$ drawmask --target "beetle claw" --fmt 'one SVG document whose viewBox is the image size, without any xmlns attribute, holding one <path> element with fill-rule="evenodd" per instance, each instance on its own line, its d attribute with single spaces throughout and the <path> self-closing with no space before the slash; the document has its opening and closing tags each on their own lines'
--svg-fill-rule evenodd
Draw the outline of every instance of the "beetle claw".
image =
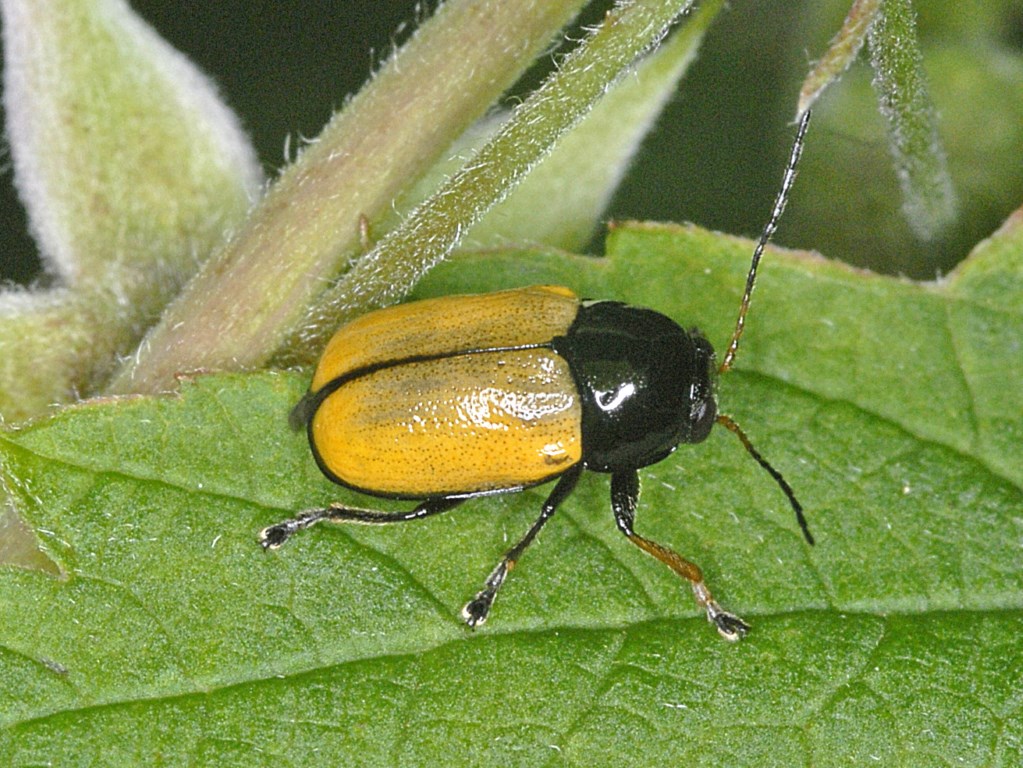
<svg viewBox="0 0 1023 768">
<path fill-rule="evenodd" d="M 298 528 L 294 520 L 289 520 L 265 528 L 260 532 L 259 537 L 260 542 L 264 549 L 276 549 L 283 545 Z"/>
<path fill-rule="evenodd" d="M 486 622 L 491 607 L 496 594 L 495 590 L 488 588 L 478 593 L 475 597 L 464 606 L 461 613 L 463 618 L 472 630 Z"/>
<path fill-rule="evenodd" d="M 733 642 L 741 639 L 750 631 L 750 626 L 739 617 L 722 609 L 713 602 L 707 605 L 707 614 L 708 620 L 714 623 L 722 637 Z"/>
</svg>

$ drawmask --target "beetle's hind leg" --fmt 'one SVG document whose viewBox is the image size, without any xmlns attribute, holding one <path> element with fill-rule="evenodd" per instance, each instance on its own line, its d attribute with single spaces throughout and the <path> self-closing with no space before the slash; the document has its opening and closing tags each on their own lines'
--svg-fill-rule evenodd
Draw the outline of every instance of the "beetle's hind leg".
<svg viewBox="0 0 1023 768">
<path fill-rule="evenodd" d="M 292 518 L 280 522 L 262 530 L 259 535 L 260 542 L 265 549 L 276 549 L 283 545 L 292 535 L 321 521 L 358 523 L 380 525 L 410 521 L 447 511 L 465 500 L 460 497 L 442 497 L 426 500 L 410 511 L 393 513 L 336 505 L 325 508 L 305 511 Z"/>
<path fill-rule="evenodd" d="M 611 491 L 612 505 L 617 526 L 636 546 L 661 561 L 683 578 L 690 582 L 697 602 L 706 612 L 708 620 L 713 623 L 724 638 L 731 641 L 738 640 L 748 632 L 749 626 L 739 617 L 722 609 L 713 598 L 703 579 L 700 567 L 666 547 L 636 534 L 633 529 L 635 515 L 639 494 L 639 480 L 637 471 L 614 472 L 611 481 Z"/>
<path fill-rule="evenodd" d="M 462 616 L 472 630 L 486 621 L 495 598 L 508 573 L 548 520 L 552 517 L 558 506 L 573 490 L 581 474 L 583 467 L 581 463 L 574 466 L 561 476 L 542 508 L 540 515 L 520 541 L 507 552 L 488 577 L 482 590 L 463 607 Z"/>
</svg>

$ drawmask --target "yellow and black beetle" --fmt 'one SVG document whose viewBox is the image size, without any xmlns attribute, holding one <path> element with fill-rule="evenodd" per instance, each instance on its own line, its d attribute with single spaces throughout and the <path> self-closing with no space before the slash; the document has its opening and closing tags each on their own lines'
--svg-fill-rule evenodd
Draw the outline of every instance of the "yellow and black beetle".
<svg viewBox="0 0 1023 768">
<path fill-rule="evenodd" d="M 575 485 L 584 469 L 611 474 L 611 502 L 616 524 L 629 540 L 691 582 L 698 603 L 725 638 L 739 639 L 749 628 L 740 618 L 719 608 L 706 586 L 699 567 L 668 548 L 634 533 L 634 521 L 639 495 L 638 469 L 665 459 L 679 444 L 703 442 L 716 422 L 730 429 L 787 494 L 809 543 L 813 543 L 800 506 L 787 482 L 759 455 L 733 420 L 717 412 L 714 373 L 730 368 L 741 335 L 760 256 L 780 217 L 794 174 L 809 116 L 802 119 L 772 216 L 755 250 L 735 334 L 719 369 L 710 343 L 695 329 L 687 331 L 662 314 L 612 301 L 581 301 L 567 287 L 537 286 L 488 294 L 430 299 L 372 312 L 342 327 L 327 345 L 307 393 L 291 413 L 292 426 L 307 429 L 312 452 L 323 473 L 334 482 L 372 496 L 424 500 L 411 511 L 393 513 L 337 505 L 307 512 L 264 529 L 260 538 L 265 548 L 278 548 L 295 532 L 322 520 L 379 524 L 414 520 L 445 511 L 469 498 L 514 491 L 557 480 L 536 521 L 491 572 L 482 590 L 462 609 L 470 628 L 483 623 L 508 572 Z"/>
</svg>

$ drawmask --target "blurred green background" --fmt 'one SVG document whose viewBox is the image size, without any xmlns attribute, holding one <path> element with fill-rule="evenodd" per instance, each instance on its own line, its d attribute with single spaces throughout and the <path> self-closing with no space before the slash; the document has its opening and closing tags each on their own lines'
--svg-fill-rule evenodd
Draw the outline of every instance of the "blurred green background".
<svg viewBox="0 0 1023 768">
<path fill-rule="evenodd" d="M 803 169 L 777 240 L 880 271 L 928 279 L 948 271 L 1023 201 L 1023 0 L 918 0 L 919 33 L 961 213 L 957 224 L 933 243 L 916 242 L 901 217 L 897 182 L 891 166 L 864 56 L 823 98 L 808 140 Z M 715 24 L 679 94 L 648 139 L 607 214 L 608 218 L 692 221 L 722 231 L 755 236 L 768 213 L 792 135 L 791 120 L 801 79 L 841 24 L 851 0 L 733 0 Z M 214 79 L 252 136 L 268 176 L 284 163 L 285 138 L 315 137 L 333 110 L 343 104 L 394 45 L 410 33 L 419 12 L 415 0 L 252 0 L 210 3 L 197 0 L 133 0 L 132 7 Z M 39 260 L 13 186 L 9 157 L 5 155 L 0 193 L 0 279 L 28 283 L 39 279 Z M 597 22 L 610 2 L 593 3 L 580 23 Z M 525 78 L 524 87 L 543 75 L 538 70 Z"/>
</svg>

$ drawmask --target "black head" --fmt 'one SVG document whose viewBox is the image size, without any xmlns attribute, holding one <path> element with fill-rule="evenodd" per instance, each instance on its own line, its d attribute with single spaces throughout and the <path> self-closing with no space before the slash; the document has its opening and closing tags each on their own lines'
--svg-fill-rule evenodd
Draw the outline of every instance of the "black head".
<svg viewBox="0 0 1023 768">
<path fill-rule="evenodd" d="M 681 443 L 697 443 L 706 439 L 717 417 L 714 387 L 715 359 L 711 344 L 696 330 L 686 332 L 671 319 L 651 310 L 631 307 L 617 302 L 604 301 L 584 304 L 567 335 L 554 340 L 554 348 L 569 362 L 582 402 L 583 461 L 590 470 L 606 472 L 643 467 L 661 460 Z"/>
</svg>

